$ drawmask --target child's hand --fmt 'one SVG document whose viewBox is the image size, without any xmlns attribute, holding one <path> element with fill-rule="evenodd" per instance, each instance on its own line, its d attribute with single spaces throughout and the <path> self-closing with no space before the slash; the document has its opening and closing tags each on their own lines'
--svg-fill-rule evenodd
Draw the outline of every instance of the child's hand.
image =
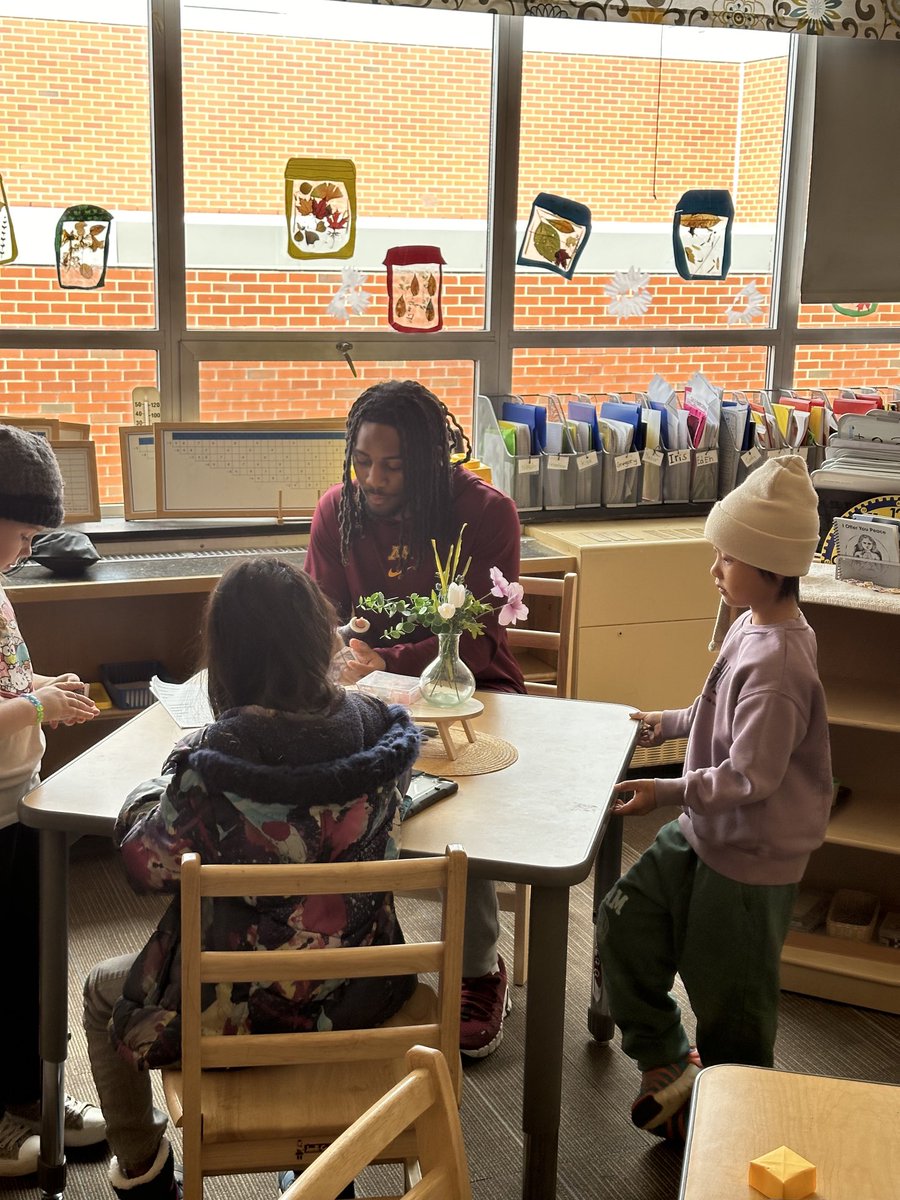
<svg viewBox="0 0 900 1200">
<path fill-rule="evenodd" d="M 360 639 L 350 638 L 349 647 L 353 654 L 352 660 L 345 662 L 340 675 L 340 682 L 347 684 L 357 683 L 361 679 L 373 671 L 385 669 L 385 659 Z"/>
<path fill-rule="evenodd" d="M 84 684 L 75 677 L 63 683 L 52 682 L 37 689 L 35 694 L 43 705 L 45 722 L 54 728 L 60 723 L 70 725 L 83 723 L 94 718 L 99 711 L 95 703 L 84 695 Z"/>
<path fill-rule="evenodd" d="M 631 720 L 640 722 L 641 726 L 637 741 L 637 745 L 641 747 L 651 747 L 663 744 L 665 740 L 661 730 L 662 712 L 634 712 L 629 715 Z"/>
<path fill-rule="evenodd" d="M 70 690 L 79 691 L 86 696 L 88 692 L 88 685 L 84 684 L 78 675 L 72 672 L 67 672 L 54 677 L 48 678 L 44 686 L 48 686 L 55 685 Z"/>
<path fill-rule="evenodd" d="M 615 815 L 641 815 L 655 810 L 657 806 L 655 790 L 655 780 L 651 779 L 623 780 L 614 785 L 613 792 L 620 793 L 616 797 L 612 811 Z"/>
</svg>

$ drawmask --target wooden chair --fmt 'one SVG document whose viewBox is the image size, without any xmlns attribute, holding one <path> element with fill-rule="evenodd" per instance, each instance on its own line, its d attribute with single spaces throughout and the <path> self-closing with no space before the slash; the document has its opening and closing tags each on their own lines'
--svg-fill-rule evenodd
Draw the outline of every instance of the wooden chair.
<svg viewBox="0 0 900 1200">
<path fill-rule="evenodd" d="M 419 1043 L 443 1051 L 456 1097 L 460 1095 L 459 1025 L 462 947 L 467 863 L 461 847 L 449 847 L 443 857 L 351 863 L 252 866 L 202 865 L 196 853 L 183 856 L 181 880 L 182 960 L 182 1066 L 164 1073 L 163 1082 L 170 1115 L 183 1132 L 184 1200 L 202 1200 L 203 1176 L 305 1166 L 406 1073 L 405 1053 Z M 201 897 L 323 895 L 402 890 L 414 892 L 442 889 L 441 940 L 401 945 L 268 951 L 204 951 L 201 944 Z M 438 992 L 420 981 L 408 1004 L 379 1028 L 233 1036 L 203 1034 L 201 1027 L 201 983 L 285 981 L 330 978 L 367 978 L 406 973 L 436 973 Z M 386 1161 L 409 1161 L 415 1153 L 414 1135 L 410 1131 L 393 1139 L 381 1156 Z"/>
<path fill-rule="evenodd" d="M 406 1055 L 410 1070 L 408 1074 L 359 1118 L 308 1167 L 284 1194 L 284 1200 L 330 1200 L 410 1127 L 414 1129 L 419 1179 L 404 1195 L 405 1200 L 471 1200 L 472 1195 L 457 1105 L 446 1062 L 440 1052 L 432 1048 L 414 1047 Z M 399 1200 L 398 1196 L 382 1197 L 377 1200 Z"/>
<path fill-rule="evenodd" d="M 526 601 L 536 597 L 548 597 L 558 601 L 559 630 L 555 631 L 514 627 L 507 630 L 508 639 L 525 677 L 525 685 L 527 694 L 566 697 L 571 695 L 573 668 L 572 646 L 574 631 L 577 575 L 571 571 L 560 579 L 536 576 L 520 575 Z M 513 978 L 515 986 L 522 986 L 527 980 L 530 898 L 530 885 L 518 884 L 513 888 L 498 888 L 498 899 L 501 910 L 513 912 L 514 949 L 513 962 Z M 552 662 L 541 656 L 547 653 L 556 660 Z"/>
</svg>

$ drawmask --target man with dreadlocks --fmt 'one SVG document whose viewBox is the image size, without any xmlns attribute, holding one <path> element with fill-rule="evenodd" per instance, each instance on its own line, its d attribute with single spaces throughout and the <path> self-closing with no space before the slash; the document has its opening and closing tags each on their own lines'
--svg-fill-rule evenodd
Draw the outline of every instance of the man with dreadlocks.
<svg viewBox="0 0 900 1200">
<path fill-rule="evenodd" d="M 496 566 L 509 581 L 519 578 L 520 524 L 513 500 L 452 461 L 451 454 L 472 452 L 467 438 L 448 408 L 432 393 L 416 381 L 390 381 L 374 385 L 361 394 L 349 411 L 343 481 L 322 495 L 313 518 L 305 566 L 345 620 L 351 618 L 357 598 L 379 590 L 390 596 L 431 592 L 436 574 L 431 539 L 443 550 L 455 541 L 464 524 L 462 559 L 472 557 L 465 583 L 477 597 L 491 592 L 490 568 Z M 483 1058 L 500 1044 L 504 1017 L 510 1006 L 505 966 L 498 954 L 499 917 L 494 883 L 470 878 L 467 896 L 460 1039 L 463 1054 Z M 437 639 L 420 626 L 401 644 L 382 638 L 390 620 L 369 612 L 370 628 L 349 643 L 356 659 L 345 668 L 344 682 L 354 682 L 374 669 L 417 676 L 437 653 Z M 460 651 L 481 689 L 525 693 L 523 678 L 495 613 L 485 615 L 483 637 L 461 636 Z"/>
</svg>

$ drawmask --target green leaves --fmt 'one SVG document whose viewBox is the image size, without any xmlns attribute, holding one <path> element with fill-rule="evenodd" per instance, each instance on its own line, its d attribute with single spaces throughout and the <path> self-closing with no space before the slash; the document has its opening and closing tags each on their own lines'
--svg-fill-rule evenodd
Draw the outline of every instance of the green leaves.
<svg viewBox="0 0 900 1200">
<path fill-rule="evenodd" d="M 562 245 L 559 232 L 550 222 L 542 221 L 536 228 L 533 239 L 535 250 L 548 261 L 553 262 L 556 254 Z"/>
</svg>

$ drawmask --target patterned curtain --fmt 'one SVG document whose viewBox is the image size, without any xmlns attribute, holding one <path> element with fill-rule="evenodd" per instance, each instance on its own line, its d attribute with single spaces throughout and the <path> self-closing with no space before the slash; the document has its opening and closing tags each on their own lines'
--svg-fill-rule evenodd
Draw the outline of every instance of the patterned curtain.
<svg viewBox="0 0 900 1200">
<path fill-rule="evenodd" d="M 900 40 L 900 0 L 712 0 L 707 4 L 692 4 L 690 0 L 560 0 L 552 4 L 533 0 L 344 0 L 349 2 L 425 8 L 437 11 L 461 11 L 513 16 L 531 16 L 588 20 L 737 28 L 882 40 Z"/>
</svg>

